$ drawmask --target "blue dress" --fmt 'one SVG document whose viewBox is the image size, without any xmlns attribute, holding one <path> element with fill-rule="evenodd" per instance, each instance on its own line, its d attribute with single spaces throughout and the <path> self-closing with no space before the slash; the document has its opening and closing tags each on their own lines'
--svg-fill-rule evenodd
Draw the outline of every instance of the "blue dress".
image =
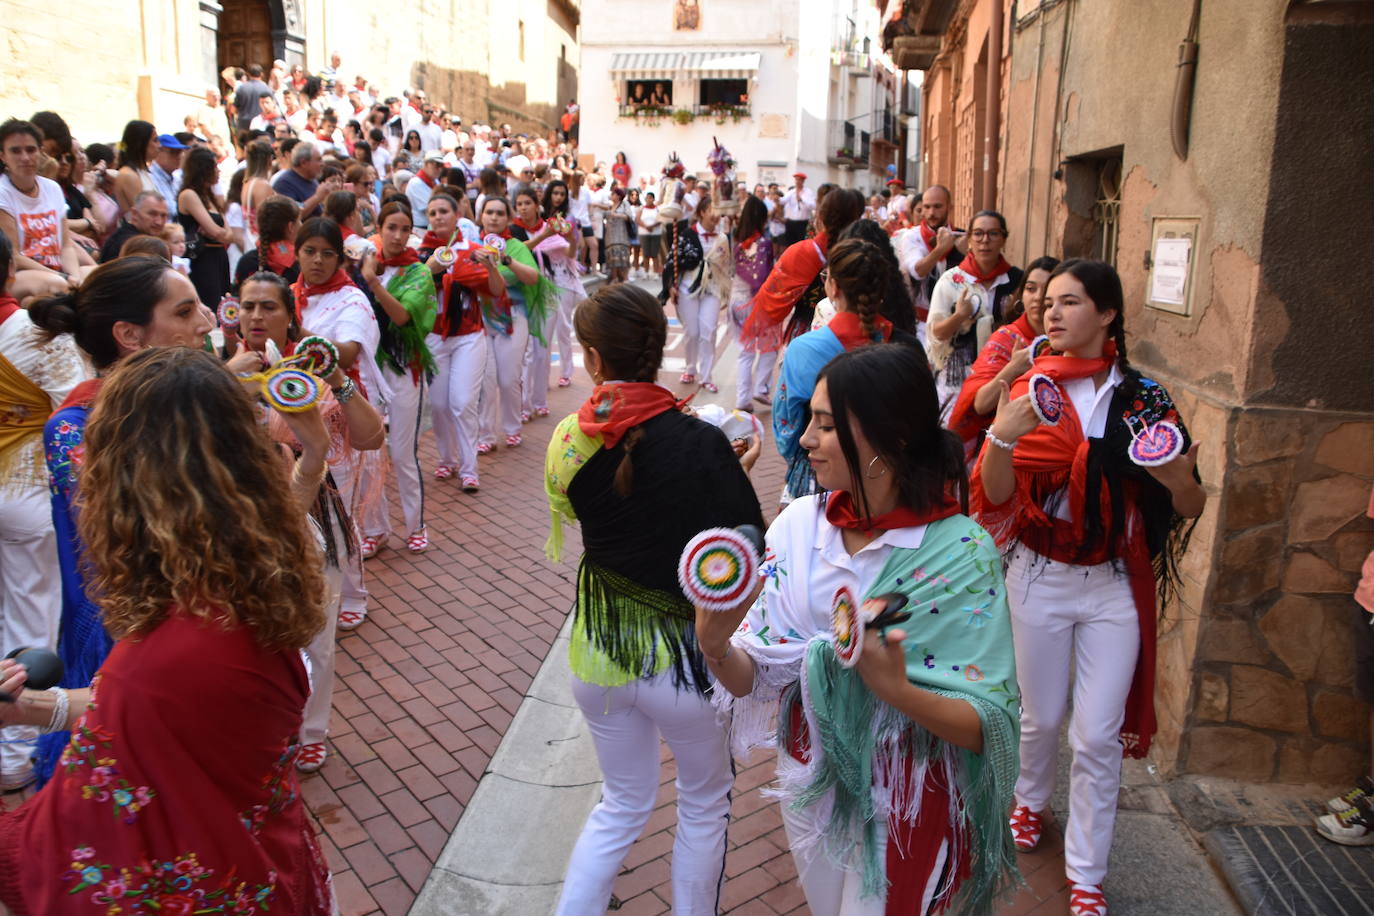
<svg viewBox="0 0 1374 916">
<path fill-rule="evenodd" d="M 73 493 L 84 446 L 84 432 L 90 409 L 86 403 L 62 407 L 50 417 L 44 428 L 44 445 L 52 495 L 52 507 L 62 585 L 61 623 L 57 650 L 66 669 L 60 686 L 72 688 L 86 687 L 113 647 L 113 643 L 102 624 L 100 607 L 88 597 L 80 568 L 80 541 L 77 533 Z M 40 785 L 50 778 L 55 764 L 69 740 L 68 732 L 40 736 L 34 764 Z"/>
</svg>

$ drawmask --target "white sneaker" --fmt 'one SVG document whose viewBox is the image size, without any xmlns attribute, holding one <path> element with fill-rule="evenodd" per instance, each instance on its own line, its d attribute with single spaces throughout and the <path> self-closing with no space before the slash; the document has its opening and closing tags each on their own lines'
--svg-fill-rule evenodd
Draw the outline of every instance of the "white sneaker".
<svg viewBox="0 0 1374 916">
<path fill-rule="evenodd" d="M 1326 814 L 1318 817 L 1315 824 L 1317 832 L 1324 838 L 1339 844 L 1349 846 L 1374 846 L 1374 809 L 1367 800 L 1363 799 L 1356 805 L 1339 814 Z"/>
</svg>

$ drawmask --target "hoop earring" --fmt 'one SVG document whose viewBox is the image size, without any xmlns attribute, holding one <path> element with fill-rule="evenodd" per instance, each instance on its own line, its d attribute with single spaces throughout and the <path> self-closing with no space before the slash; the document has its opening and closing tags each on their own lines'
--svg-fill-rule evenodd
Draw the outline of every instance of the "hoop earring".
<svg viewBox="0 0 1374 916">
<path fill-rule="evenodd" d="M 876 479 L 886 474 L 888 469 L 885 463 L 881 474 L 872 474 L 873 465 L 878 461 L 881 460 L 881 456 L 875 455 L 869 464 L 865 472 L 864 477 L 866 479 Z"/>
</svg>

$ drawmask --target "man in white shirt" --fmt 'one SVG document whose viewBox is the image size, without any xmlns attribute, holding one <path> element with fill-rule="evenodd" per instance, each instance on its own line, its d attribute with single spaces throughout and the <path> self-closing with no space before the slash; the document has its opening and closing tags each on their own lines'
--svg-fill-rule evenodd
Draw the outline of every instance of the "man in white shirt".
<svg viewBox="0 0 1374 916">
<path fill-rule="evenodd" d="M 405 193 L 411 204 L 414 224 L 419 229 L 428 229 L 428 224 L 426 212 L 428 203 L 443 168 L 443 155 L 436 150 L 427 154 L 420 171 L 406 184 Z"/>
<path fill-rule="evenodd" d="M 923 325 L 927 318 L 935 285 L 941 274 L 958 265 L 967 250 L 967 238 L 961 230 L 951 228 L 947 223 L 951 192 L 942 185 L 933 185 L 923 193 L 920 206 L 922 218 L 918 224 L 903 235 L 897 251 L 901 267 L 913 283 L 913 298 L 919 325 Z"/>
<path fill-rule="evenodd" d="M 695 176 L 688 175 L 683 178 L 684 195 L 682 200 L 683 218 L 690 222 L 694 220 L 701 200 L 701 194 L 697 186 L 697 180 Z"/>
<path fill-rule="evenodd" d="M 422 108 L 421 117 L 421 123 L 416 129 L 420 136 L 422 151 L 426 153 L 434 151 L 441 151 L 443 128 L 436 122 L 434 109 L 426 105 Z"/>
<path fill-rule="evenodd" d="M 788 245 L 804 240 L 808 226 L 816 211 L 816 199 L 814 190 L 805 187 L 806 174 L 800 171 L 793 174 L 795 185 L 783 195 L 781 201 L 784 213 L 785 229 L 784 239 Z"/>
</svg>

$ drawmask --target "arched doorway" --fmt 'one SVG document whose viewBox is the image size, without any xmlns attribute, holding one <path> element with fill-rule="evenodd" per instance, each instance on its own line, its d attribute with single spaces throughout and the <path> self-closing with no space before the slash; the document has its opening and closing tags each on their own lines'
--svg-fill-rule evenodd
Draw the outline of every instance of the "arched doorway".
<svg viewBox="0 0 1374 916">
<path fill-rule="evenodd" d="M 274 52 L 272 12 L 268 0 L 221 0 L 222 11 L 219 18 L 218 39 L 218 61 L 221 71 L 226 67 L 246 68 L 250 64 L 260 64 L 265 73 L 270 70 L 275 56 Z"/>
</svg>

